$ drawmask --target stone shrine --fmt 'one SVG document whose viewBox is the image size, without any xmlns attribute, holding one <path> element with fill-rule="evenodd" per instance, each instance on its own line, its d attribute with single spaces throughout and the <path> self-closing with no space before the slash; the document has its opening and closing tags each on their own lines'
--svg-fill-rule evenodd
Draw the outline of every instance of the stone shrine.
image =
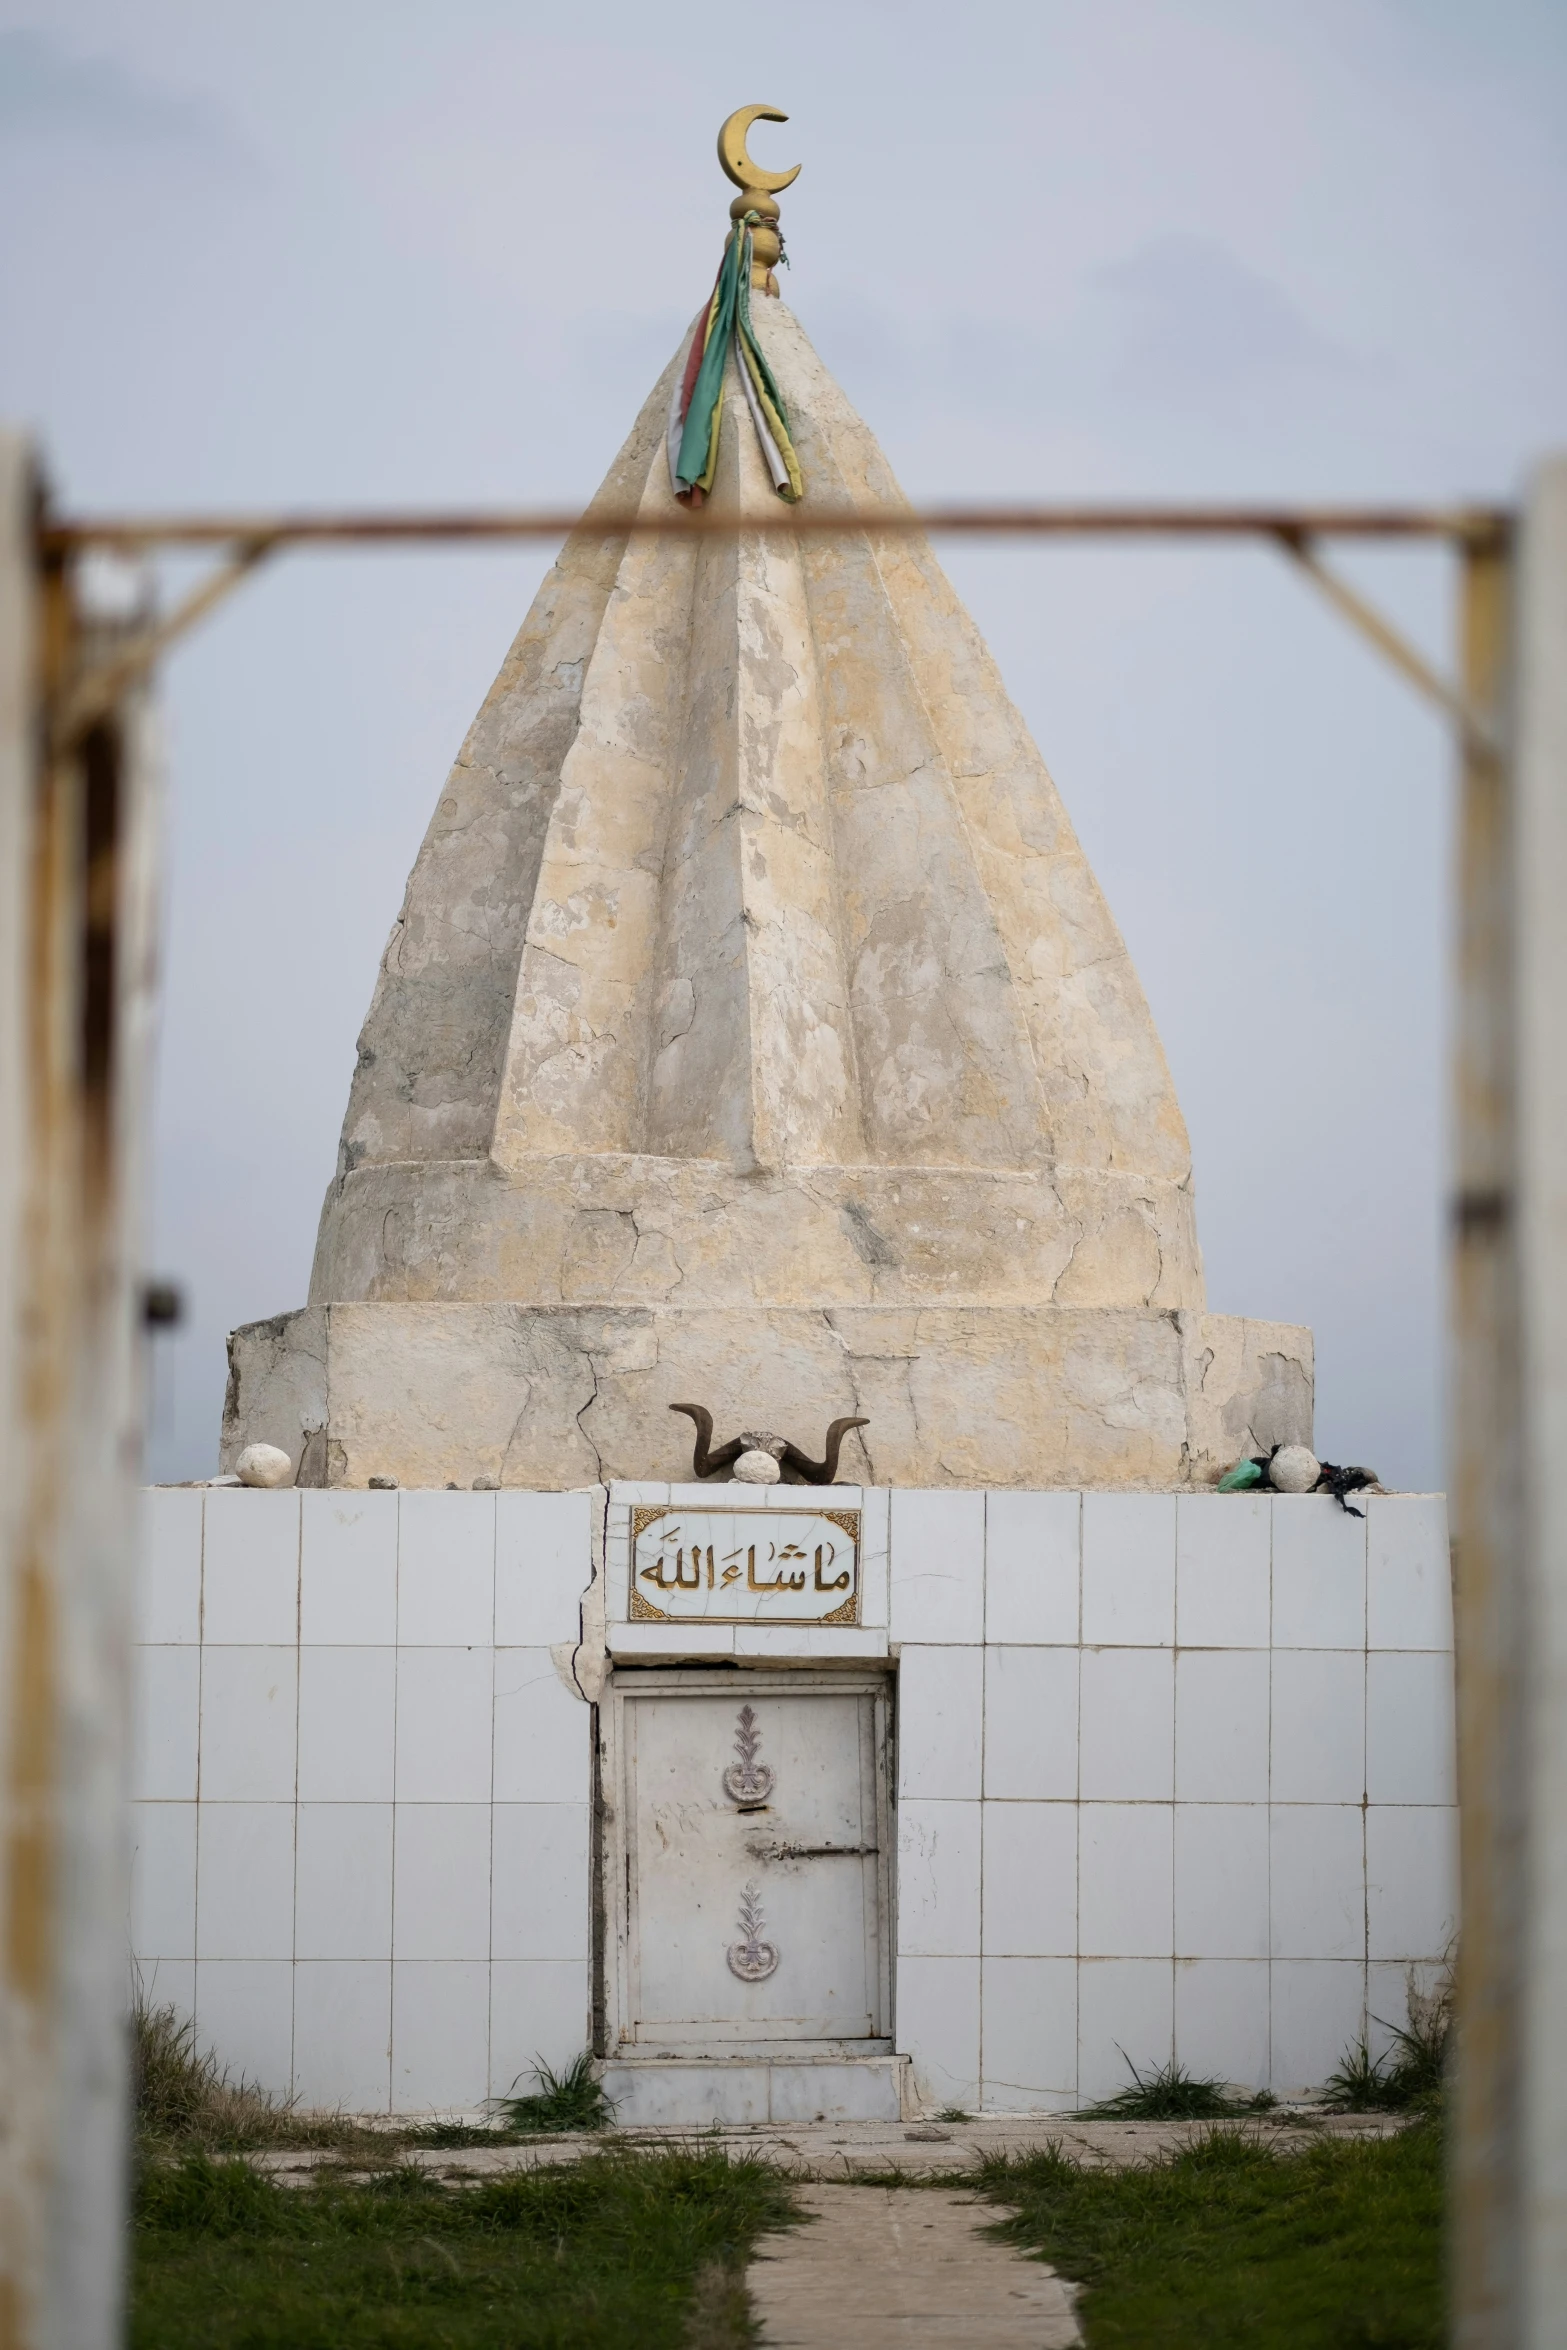
<svg viewBox="0 0 1567 2350">
<path fill-rule="evenodd" d="M 1067 2115 L 1156 2066 L 1293 2096 L 1440 1982 L 1455 1915 L 1451 1586 L 1441 1497 L 1196 1490 L 1239 1452 L 1311 1437 L 1310 1333 L 1206 1313 L 1186 1135 L 1147 1003 L 1038 754 L 868 435 L 771 289 L 778 205 L 744 154 L 745 108 L 720 137 L 740 197 L 718 284 L 542 590 L 451 775 L 415 868 L 368 1016 L 306 1308 L 233 1334 L 224 1467 L 258 1444 L 244 1479 L 149 1497 L 131 1942 L 148 1996 L 192 2017 L 199 2046 L 304 2108 L 475 2115 L 587 2051 L 621 2125 L 893 2128 L 922 2114 Z M 763 532 L 800 502 L 852 526 Z"/>
<path fill-rule="evenodd" d="M 1048 773 L 978 633 L 922 536 L 874 527 L 908 510 L 883 453 L 771 286 L 777 206 L 739 144 L 727 165 L 755 237 L 728 344 L 711 339 L 715 410 L 706 515 L 777 521 L 788 441 L 808 508 L 852 508 L 857 526 L 821 536 L 687 531 L 673 470 L 683 400 L 717 309 L 704 305 L 542 588 L 451 770 L 408 884 L 367 1016 L 305 1308 L 233 1333 L 222 1467 L 256 1439 L 287 1450 L 304 1485 L 487 1483 L 543 1489 L 689 1473 L 690 1427 L 669 1406 L 704 1399 L 726 1424 L 783 1429 L 812 1445 L 829 1418 L 856 1413 L 843 1474 L 883 1485 L 1166 1488 L 1210 1481 L 1237 1453 L 1312 1437 L 1310 1332 L 1207 1313 L 1185 1124 L 1141 985 Z"/>
</svg>

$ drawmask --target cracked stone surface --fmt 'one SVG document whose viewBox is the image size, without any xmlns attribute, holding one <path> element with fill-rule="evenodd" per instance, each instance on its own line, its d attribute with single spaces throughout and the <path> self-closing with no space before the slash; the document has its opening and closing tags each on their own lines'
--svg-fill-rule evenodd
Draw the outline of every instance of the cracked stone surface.
<svg viewBox="0 0 1567 2350">
<path fill-rule="evenodd" d="M 689 1392 L 730 1418 L 809 1428 L 840 1412 L 870 1412 L 868 1467 L 885 1483 L 1185 1484 L 1254 1441 L 1311 1442 L 1310 1333 L 1207 1316 L 1185 1128 L 1144 994 L 1048 774 L 974 627 L 922 538 L 855 533 L 813 542 L 610 536 L 589 514 L 543 585 L 444 787 L 381 965 L 322 1218 L 307 1312 L 234 1333 L 223 1460 L 258 1439 L 289 1449 L 305 1482 L 571 1483 L 674 1472 L 682 1441 L 666 1406 Z M 757 323 L 787 400 L 812 502 L 901 508 L 887 462 L 781 302 L 761 303 Z M 662 439 L 671 371 L 665 371 L 598 494 L 597 507 L 672 511 Z M 741 515 L 776 511 L 737 387 L 729 387 L 714 500 Z"/>
</svg>

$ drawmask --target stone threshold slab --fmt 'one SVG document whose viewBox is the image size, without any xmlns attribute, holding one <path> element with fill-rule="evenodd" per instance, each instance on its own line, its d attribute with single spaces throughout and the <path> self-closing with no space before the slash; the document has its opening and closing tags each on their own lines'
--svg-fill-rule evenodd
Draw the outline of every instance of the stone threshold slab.
<svg viewBox="0 0 1567 2350">
<path fill-rule="evenodd" d="M 1177 2151 L 1219 2127 L 1240 2130 L 1283 2151 L 1300 2151 L 1321 2137 L 1386 2139 L 1406 2125 L 1401 2116 L 1310 2114 L 1286 2112 L 1228 2123 L 1083 2121 L 1046 2116 L 984 2117 L 961 2123 L 838 2123 L 675 2132 L 650 2128 L 566 2134 L 478 2147 L 388 2149 L 388 2158 L 451 2180 L 480 2179 L 572 2163 L 611 2148 L 642 2151 L 721 2149 L 732 2158 L 766 2162 L 804 2181 L 838 2182 L 896 2174 L 915 2179 L 967 2175 L 986 2157 L 1025 2155 L 1051 2146 L 1088 2168 L 1124 2168 Z M 319 2167 L 343 2168 L 344 2157 L 331 2149 L 268 2149 L 249 2156 L 254 2166 L 284 2181 L 302 2180 Z M 386 2118 L 377 2116 L 374 2126 L 386 2131 Z"/>
</svg>

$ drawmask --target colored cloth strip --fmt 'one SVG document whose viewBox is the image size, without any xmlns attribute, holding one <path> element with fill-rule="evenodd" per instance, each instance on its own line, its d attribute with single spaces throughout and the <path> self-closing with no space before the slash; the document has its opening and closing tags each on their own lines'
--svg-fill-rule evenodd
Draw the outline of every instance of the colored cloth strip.
<svg viewBox="0 0 1567 2350">
<path fill-rule="evenodd" d="M 782 396 L 754 333 L 750 305 L 752 214 L 728 238 L 712 296 L 692 328 L 685 364 L 672 394 L 666 434 L 672 489 L 680 501 L 700 505 L 710 491 L 716 472 L 724 399 L 725 370 L 731 348 L 763 458 L 776 493 L 791 504 L 803 496 L 803 482 Z"/>
</svg>

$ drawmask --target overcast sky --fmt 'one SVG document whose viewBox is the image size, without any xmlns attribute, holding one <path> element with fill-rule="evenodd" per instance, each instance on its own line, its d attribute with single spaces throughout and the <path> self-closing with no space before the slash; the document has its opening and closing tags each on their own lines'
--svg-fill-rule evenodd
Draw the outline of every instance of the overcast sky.
<svg viewBox="0 0 1567 2350">
<path fill-rule="evenodd" d="M 759 160 L 805 167 L 784 201 L 791 301 L 913 495 L 1441 499 L 1512 494 L 1541 450 L 1567 442 L 1566 9 L 1541 0 L 975 0 L 802 0 L 783 10 L 447 1 L 0 0 L 0 414 L 36 425 L 61 499 L 74 508 L 558 502 L 589 494 L 711 279 L 728 211 L 712 141 L 727 111 L 763 99 L 792 116 L 754 138 Z M 1147 986 L 1191 1129 L 1211 1305 L 1313 1324 L 1317 1335 L 1318 1450 L 1408 1486 L 1440 1484 L 1446 875 L 1452 760 L 1440 726 L 1274 555 L 1252 550 L 942 547 L 1051 766 Z M 442 778 L 548 559 L 495 554 L 289 557 L 239 595 L 167 667 L 169 894 L 152 1262 L 187 1286 L 190 1323 L 159 1348 L 152 1473 L 188 1477 L 215 1466 L 226 1327 L 304 1302 L 318 1213 L 378 958 Z M 1451 586 L 1437 554 L 1351 554 L 1345 563 L 1445 663 Z"/>
</svg>

